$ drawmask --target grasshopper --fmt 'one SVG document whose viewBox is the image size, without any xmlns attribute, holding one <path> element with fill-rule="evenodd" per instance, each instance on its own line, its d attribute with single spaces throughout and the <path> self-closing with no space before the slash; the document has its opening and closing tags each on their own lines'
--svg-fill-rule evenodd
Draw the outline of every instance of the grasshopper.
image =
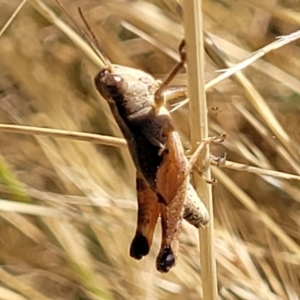
<svg viewBox="0 0 300 300">
<path fill-rule="evenodd" d="M 180 224 L 183 216 L 196 227 L 205 226 L 208 221 L 208 214 L 200 199 L 196 205 L 192 202 L 196 194 L 189 182 L 189 177 L 185 175 L 188 164 L 178 133 L 175 129 L 170 116 L 164 105 L 160 105 L 161 100 L 157 96 L 158 85 L 156 80 L 148 74 L 142 71 L 122 66 L 114 65 L 98 73 L 95 78 L 95 85 L 102 97 L 107 100 L 114 117 L 128 143 L 129 150 L 136 167 L 136 184 L 138 203 L 138 219 L 136 233 L 130 248 L 130 256 L 134 258 L 139 259 L 148 254 L 152 241 L 154 231 L 157 220 L 160 214 L 162 229 L 162 241 L 156 264 L 158 270 L 165 273 L 175 264 L 178 246 L 178 237 L 180 230 Z"/>
<path fill-rule="evenodd" d="M 136 232 L 130 247 L 130 256 L 136 259 L 140 259 L 148 254 L 151 246 L 155 227 L 160 215 L 162 230 L 162 237 L 160 250 L 156 260 L 156 267 L 158 271 L 165 273 L 176 263 L 178 248 L 178 240 L 182 219 L 184 218 L 197 228 L 206 226 L 209 220 L 208 211 L 197 195 L 189 180 L 187 172 L 189 164 L 184 152 L 179 135 L 175 128 L 170 115 L 164 104 L 165 94 L 170 98 L 186 92 L 180 89 L 171 92 L 165 87 L 184 64 L 184 44 L 180 45 L 181 61 L 162 84 L 147 73 L 133 68 L 111 64 L 97 46 L 97 53 L 101 52 L 101 59 L 105 59 L 106 67 L 97 74 L 94 80 L 96 88 L 102 97 L 106 100 L 115 119 L 124 137 L 127 141 L 131 156 L 136 168 L 136 184 L 138 208 L 137 225 Z M 80 14 L 90 33 L 94 36 L 90 28 L 79 9 Z M 57 0 L 60 6 L 66 11 L 61 3 Z M 68 14 L 72 21 L 78 26 Z M 93 48 L 97 43 L 93 43 Z M 87 41 L 91 44 L 91 40 Z"/>
</svg>

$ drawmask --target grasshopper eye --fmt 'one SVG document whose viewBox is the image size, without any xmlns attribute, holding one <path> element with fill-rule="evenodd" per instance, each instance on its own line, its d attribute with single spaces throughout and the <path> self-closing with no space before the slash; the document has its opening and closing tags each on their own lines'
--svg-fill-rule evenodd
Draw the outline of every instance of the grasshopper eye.
<svg viewBox="0 0 300 300">
<path fill-rule="evenodd" d="M 114 80 L 117 82 L 121 82 L 123 80 L 122 77 L 121 77 L 118 75 L 113 75 Z"/>
</svg>

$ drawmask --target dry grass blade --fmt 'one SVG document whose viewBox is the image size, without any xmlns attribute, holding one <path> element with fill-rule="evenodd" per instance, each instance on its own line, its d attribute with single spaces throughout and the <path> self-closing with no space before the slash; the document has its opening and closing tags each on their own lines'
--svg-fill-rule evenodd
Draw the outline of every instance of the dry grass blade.
<svg viewBox="0 0 300 300">
<path fill-rule="evenodd" d="M 92 214 L 82 214 L 69 212 L 65 210 L 36 205 L 30 204 L 24 204 L 12 201 L 4 200 L 0 200 L 0 211 L 7 212 L 11 212 L 11 214 L 0 213 L 1 216 L 9 222 L 13 224 L 17 228 L 18 228 L 17 224 L 24 223 L 21 225 L 26 225 L 28 232 L 24 234 L 33 239 L 32 233 L 40 233 L 36 232 L 34 227 L 30 227 L 30 223 L 26 222 L 26 219 L 21 219 L 19 214 L 31 215 L 33 216 L 54 218 L 55 219 L 76 222 L 90 223 L 94 222 L 99 223 L 99 219 Z M 29 232 L 31 228 L 33 232 Z M 25 228 L 24 227 L 19 228 Z"/>
<path fill-rule="evenodd" d="M 224 73 L 223 73 L 214 79 L 207 83 L 205 88 L 208 89 L 212 88 L 214 86 L 218 83 L 225 79 L 242 70 L 251 64 L 265 55 L 269 52 L 273 51 L 282 47 L 300 38 L 300 30 L 299 30 L 288 35 L 279 37 L 278 38 L 277 40 L 256 51 L 248 58 L 234 65 L 230 64 L 228 69 L 227 70 L 223 70 Z M 221 69 L 220 72 L 222 71 Z"/>
<path fill-rule="evenodd" d="M 3 212 L 2 214 L 1 212 L 1 217 L 9 223 L 10 223 L 22 233 L 22 234 L 38 244 L 42 244 L 46 242 L 47 240 L 47 235 L 43 233 L 43 231 L 34 224 L 27 219 L 26 218 L 26 217 L 17 213 L 12 213 L 14 212 L 7 213 Z"/>
<path fill-rule="evenodd" d="M 208 125 L 206 101 L 206 97 L 204 89 L 205 78 L 204 77 L 204 51 L 202 13 L 202 2 L 197 0 L 186 0 L 182 1 L 183 15 L 187 56 L 188 89 L 190 100 L 189 106 L 190 114 L 191 140 L 195 149 L 197 144 L 208 137 Z M 211 186 L 206 184 L 204 180 L 198 177 L 195 180 L 196 189 L 199 193 L 203 202 L 207 206 L 210 216 L 210 226 L 204 230 L 199 230 L 200 240 L 200 247 L 201 275 L 203 287 L 203 299 L 208 300 L 217 299 L 217 287 L 216 268 L 214 242 L 214 232 L 212 194 Z M 200 158 L 198 164 L 204 171 L 206 162 L 209 156 L 208 145 L 206 145 L 206 153 L 200 162 Z M 210 170 L 209 166 L 205 173 L 206 178 L 210 178 Z"/>
<path fill-rule="evenodd" d="M 265 274 L 267 274 L 267 277 L 270 284 L 272 288 L 276 293 L 278 295 L 284 299 L 287 299 L 287 297 L 281 285 L 281 284 L 274 275 L 272 269 L 264 259 L 257 258 Z"/>
<path fill-rule="evenodd" d="M 88 133 L 79 132 L 63 130 L 55 129 L 45 128 L 30 126 L 17 125 L 5 124 L 0 124 L 0 131 L 21 134 L 32 135 L 36 136 L 40 135 L 45 136 L 58 138 L 62 138 L 99 144 L 110 146 L 119 147 L 123 147 L 127 145 L 127 142 L 123 138 L 119 138 Z"/>
<path fill-rule="evenodd" d="M 272 148 L 276 149 L 276 150 L 285 161 L 299 174 L 300 174 L 300 167 L 297 162 L 284 147 L 275 140 L 273 138 L 270 132 L 248 111 L 241 105 L 237 104 L 235 104 L 235 106 L 238 110 L 245 118 L 257 131 L 257 132 L 261 134 L 265 141 L 267 141 Z"/>
<path fill-rule="evenodd" d="M 22 0 L 22 1 L 14 11 L 10 18 L 7 21 L 1 29 L 0 32 L 0 38 L 9 26 L 20 11 L 26 2 L 26 0 Z"/>
<path fill-rule="evenodd" d="M 226 160 L 225 162 L 220 164 L 217 162 L 211 161 L 211 165 L 217 165 L 221 167 L 232 169 L 237 171 L 241 171 L 253 173 L 261 175 L 265 175 L 275 177 L 291 180 L 300 180 L 300 176 L 299 176 L 292 174 L 285 173 L 272 170 L 269 170 L 256 167 L 250 166 L 243 164 L 241 164 Z"/>
<path fill-rule="evenodd" d="M 29 198 L 24 190 L 24 186 L 20 183 L 15 175 L 10 169 L 10 167 L 3 156 L 1 154 L 0 157 L 0 177 L 3 183 L 5 183 L 8 188 L 14 195 L 17 200 L 23 202 L 27 202 L 27 203 L 31 202 L 31 199 Z"/>
<path fill-rule="evenodd" d="M 290 279 L 290 277 L 288 273 L 289 265 L 286 265 L 280 260 L 275 259 L 274 262 L 278 271 L 280 278 L 281 276 L 281 281 L 283 284 L 287 295 L 288 295 L 287 299 L 297 299 L 297 295 L 296 288 L 298 288 L 300 284 L 296 284 L 294 287 Z M 266 235 L 272 253 L 276 253 L 279 252 L 279 246 L 278 244 L 271 235 L 267 232 Z"/>
<path fill-rule="evenodd" d="M 123 20 L 122 24 L 124 27 L 125 28 L 136 35 L 140 37 L 145 41 L 159 49 L 165 53 L 175 61 L 180 61 L 180 58 L 177 52 L 173 51 L 160 43 L 158 43 L 156 39 L 152 37 L 148 34 L 129 23 L 124 21 Z"/>
<path fill-rule="evenodd" d="M 260 49 L 255 52 L 248 58 L 244 60 L 239 63 L 234 65 L 226 59 L 226 63 L 230 68 L 223 73 L 212 80 L 205 84 L 205 91 L 207 91 L 218 83 L 227 78 L 235 74 L 250 65 L 257 60 L 262 57 L 269 52 L 275 50 L 284 46 L 300 38 L 300 31 L 296 31 L 288 35 L 280 37 L 277 41 L 275 41 Z M 187 98 L 178 105 L 171 110 L 174 111 L 185 105 L 190 101 Z M 266 107 L 264 105 L 264 110 Z"/>
<path fill-rule="evenodd" d="M 263 2 L 260 2 L 256 0 L 247 1 L 249 0 L 243 0 L 244 3 L 251 7 L 257 8 L 265 10 L 273 15 L 278 18 L 286 21 L 290 23 L 293 23 L 297 25 L 300 25 L 300 13 L 291 9 L 286 8 L 282 7 L 274 7 L 270 5 Z"/>
<path fill-rule="evenodd" d="M 296 142 L 290 138 L 290 137 L 276 118 L 264 99 L 250 81 L 244 74 L 240 73 L 235 73 L 236 80 L 243 86 L 246 95 L 248 99 L 257 111 L 262 117 L 276 136 L 281 142 L 289 151 L 291 156 L 297 160 L 299 160 L 299 155 L 297 150 L 298 146 Z"/>
<path fill-rule="evenodd" d="M 298 160 L 299 160 L 299 155 L 297 149 L 298 147 L 296 141 L 291 140 L 289 136 L 277 119 L 268 105 L 265 100 L 247 77 L 241 72 L 237 71 L 234 75 L 234 79 L 238 84 L 242 86 L 245 92 L 245 95 L 250 102 L 265 121 L 284 146 L 289 150 L 291 156 Z M 256 53 L 263 53 L 268 50 L 269 51 L 273 49 L 274 44 L 281 46 L 287 44 L 292 40 L 300 37 L 300 31 L 298 31 L 286 37 L 279 38 L 280 40 L 270 44 L 261 49 Z M 227 56 L 215 47 L 215 49 L 211 49 L 217 59 L 217 63 L 222 66 L 230 66 L 231 64 Z"/>
<path fill-rule="evenodd" d="M 251 66 L 252 67 L 276 80 L 276 81 L 284 83 L 284 85 L 288 87 L 296 93 L 300 93 L 300 83 L 299 79 L 291 75 L 282 69 L 278 67 L 271 63 L 270 63 L 263 59 L 256 60 Z M 246 57 L 250 57 L 252 52 L 247 51 L 231 42 L 213 34 L 209 34 L 210 38 L 209 40 L 212 40 L 227 56 L 236 60 L 241 61 Z"/>
<path fill-rule="evenodd" d="M 67 35 L 72 41 L 86 56 L 88 58 L 97 66 L 98 66 L 100 70 L 104 69 L 106 66 L 105 61 L 101 60 L 87 43 L 74 31 L 65 23 L 56 16 L 54 12 L 47 7 L 42 1 L 38 0 L 27 0 L 27 2 L 31 4 L 41 15 L 47 19 L 47 20 L 55 25 Z"/>
<path fill-rule="evenodd" d="M 6 271 L 1 266 L 0 271 L 0 280 L 7 286 L 12 288 L 29 299 L 36 300 L 49 300 L 52 298 L 49 298 L 40 293 L 33 288 L 28 285 L 24 283 L 20 280 Z"/>
<path fill-rule="evenodd" d="M 24 204 L 12 201 L 5 200 L 1 199 L 0 202 L 0 211 L 13 212 L 18 213 L 35 215 L 40 216 L 55 217 L 60 218 L 58 217 L 62 217 L 62 213 L 55 209 L 51 208 L 46 208 L 41 206 L 30 204 Z"/>
<path fill-rule="evenodd" d="M 277 225 L 269 216 L 259 209 L 259 208 L 250 197 L 237 186 L 224 172 L 217 168 L 213 168 L 213 173 L 216 177 L 237 199 L 251 211 L 259 216 L 261 220 L 268 229 L 289 249 L 293 252 L 300 255 L 300 246 L 284 232 L 284 230 Z"/>
<path fill-rule="evenodd" d="M 158 7 L 149 2 L 143 1 L 139 1 L 137 2 L 118 2 L 116 3 L 112 2 L 108 2 L 104 5 L 110 8 L 124 20 L 130 22 L 133 26 L 138 25 L 137 27 L 141 29 L 147 33 L 156 32 L 162 37 L 167 35 L 177 42 L 178 45 L 183 35 L 183 29 L 181 25 L 171 20 L 161 13 Z"/>
<path fill-rule="evenodd" d="M 254 172 L 252 173 L 256 174 L 260 174 L 261 178 L 273 186 L 280 189 L 290 196 L 295 201 L 300 202 L 299 189 L 291 182 L 284 181 L 280 180 L 280 177 L 290 177 L 287 173 L 278 172 L 279 178 L 276 171 L 272 177 L 267 175 L 273 169 L 275 169 L 273 162 L 271 163 L 263 152 L 252 142 L 244 136 L 240 134 L 236 135 L 234 134 L 230 134 L 223 144 L 228 150 L 236 153 L 236 155 L 241 155 L 249 161 L 249 163 L 253 164 L 259 167 L 258 173 Z M 213 163 L 221 166 L 226 163 L 223 158 L 217 157 L 212 157 Z M 214 124 L 214 129 L 218 132 L 221 130 Z M 243 165 L 241 167 L 247 171 L 247 166 Z M 267 177 L 263 175 L 265 169 Z M 278 154 L 282 154 L 279 151 Z M 232 164 L 236 166 L 236 163 Z M 239 169 L 239 164 L 237 164 L 237 165 Z M 229 161 L 229 165 L 231 164 Z"/>
<path fill-rule="evenodd" d="M 104 276 L 98 281 L 96 281 L 97 276 L 95 276 L 95 267 L 93 264 L 92 259 L 86 248 L 85 249 L 84 237 L 79 234 L 73 225 L 62 221 L 58 222 L 44 218 L 44 221 L 60 243 L 62 247 L 66 252 L 69 260 L 73 267 L 76 271 L 78 276 L 80 276 L 84 284 L 88 289 L 93 300 L 111 299 L 111 297 L 106 289 L 108 284 L 105 280 Z M 73 238 L 75 235 L 76 239 Z"/>
<path fill-rule="evenodd" d="M 24 297 L 19 294 L 12 291 L 8 289 L 1 287 L 0 286 L 0 290 L 1 298 L 4 300 L 26 300 L 28 299 Z"/>
</svg>

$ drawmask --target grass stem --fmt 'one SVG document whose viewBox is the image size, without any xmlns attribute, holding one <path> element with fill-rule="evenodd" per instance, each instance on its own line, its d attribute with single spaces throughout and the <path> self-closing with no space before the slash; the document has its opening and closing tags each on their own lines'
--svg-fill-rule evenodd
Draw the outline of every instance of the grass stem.
<svg viewBox="0 0 300 300">
<path fill-rule="evenodd" d="M 203 31 L 202 20 L 202 1 L 196 0 L 186 0 L 181 2 L 183 10 L 183 17 L 185 32 L 187 59 L 188 89 L 190 101 L 189 104 L 190 117 L 191 139 L 194 150 L 198 143 L 208 137 L 208 131 L 207 112 L 205 91 L 204 64 L 205 66 L 204 55 Z M 210 225 L 208 228 L 199 230 L 200 240 L 200 254 L 201 270 L 203 289 L 203 300 L 212 300 L 217 299 L 217 287 L 216 266 L 214 250 L 214 226 L 213 217 L 212 194 L 211 186 L 207 184 L 201 177 L 195 174 L 195 181 L 196 189 L 209 211 L 210 215 Z M 206 154 L 201 162 L 197 162 L 199 166 L 203 166 L 203 170 L 209 157 L 209 151 L 206 151 Z M 205 171 L 206 178 L 210 178 L 210 168 Z"/>
</svg>

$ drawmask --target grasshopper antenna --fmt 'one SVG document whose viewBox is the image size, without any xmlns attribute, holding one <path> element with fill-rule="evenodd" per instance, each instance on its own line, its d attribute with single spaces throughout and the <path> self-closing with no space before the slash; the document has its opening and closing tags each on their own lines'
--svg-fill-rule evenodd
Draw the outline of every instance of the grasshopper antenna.
<svg viewBox="0 0 300 300">
<path fill-rule="evenodd" d="M 97 56 L 102 60 L 109 70 L 112 70 L 112 65 L 108 59 L 101 50 L 101 47 L 100 47 L 97 39 L 96 38 L 94 33 L 85 18 L 79 6 L 78 10 L 81 17 L 91 36 L 91 37 L 80 27 L 67 10 L 64 6 L 60 1 L 61 0 L 55 0 L 59 6 L 65 13 L 82 35 L 86 41 L 91 47 Z"/>
<path fill-rule="evenodd" d="M 112 65 L 108 58 L 107 58 L 101 50 L 101 48 L 97 39 L 94 33 L 89 24 L 85 18 L 83 13 L 80 7 L 78 7 L 78 11 L 82 20 L 91 36 L 94 43 L 93 44 L 90 40 L 89 43 L 93 49 L 100 57 L 102 59 L 105 61 L 109 69 L 112 71 Z"/>
</svg>

